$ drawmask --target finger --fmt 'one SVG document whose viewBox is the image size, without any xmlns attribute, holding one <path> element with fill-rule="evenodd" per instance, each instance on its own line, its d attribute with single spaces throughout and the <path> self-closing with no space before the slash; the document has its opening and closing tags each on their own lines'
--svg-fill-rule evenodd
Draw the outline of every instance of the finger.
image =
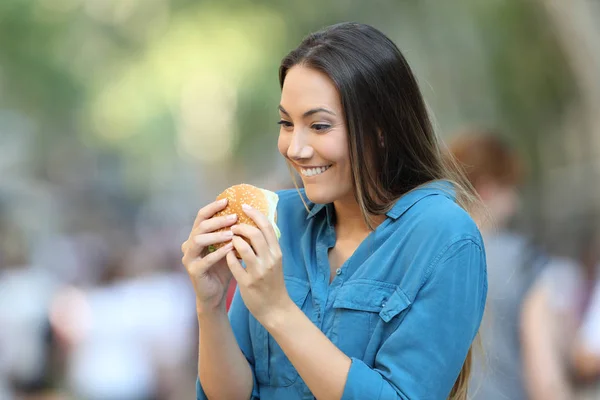
<svg viewBox="0 0 600 400">
<path fill-rule="evenodd" d="M 207 219 L 211 217 L 218 212 L 222 210 L 226 207 L 228 201 L 226 198 L 210 203 L 199 210 L 196 217 L 194 222 L 193 229 L 197 227 L 202 221 Z"/>
<path fill-rule="evenodd" d="M 232 274 L 238 283 L 239 284 L 245 285 L 248 278 L 248 274 L 239 261 L 235 255 L 233 250 L 226 255 L 227 264 Z"/>
<path fill-rule="evenodd" d="M 189 243 L 189 237 L 188 240 L 184 241 L 181 246 L 181 251 L 185 256 L 185 254 L 187 251 Z"/>
<path fill-rule="evenodd" d="M 216 217 L 212 217 L 208 219 L 201 221 L 198 225 L 192 232 L 195 235 L 211 232 L 230 226 L 236 222 L 238 218 L 236 214 L 227 215 Z"/>
<path fill-rule="evenodd" d="M 247 267 L 250 266 L 254 266 L 258 264 L 258 259 L 251 246 L 240 236 L 233 235 L 232 244 L 239 254 L 244 262 L 245 262 Z"/>
<path fill-rule="evenodd" d="M 233 235 L 230 229 L 225 231 L 215 232 L 192 236 L 182 246 L 184 254 L 184 260 L 187 260 L 203 256 L 207 247 L 216 244 L 230 241 Z"/>
<path fill-rule="evenodd" d="M 182 250 L 183 254 L 182 259 L 182 263 L 185 265 L 192 262 L 195 258 L 199 257 L 201 251 L 202 250 L 194 247 L 195 246 L 194 242 L 190 237 L 182 246 Z"/>
<path fill-rule="evenodd" d="M 190 262 L 188 267 L 188 271 L 193 274 L 202 274 L 206 273 L 209 269 L 233 250 L 233 246 L 230 242 L 224 246 L 213 252 L 201 258 L 197 257 Z"/>
<path fill-rule="evenodd" d="M 226 242 L 231 240 L 233 236 L 233 232 L 230 230 L 223 230 L 225 231 L 214 232 L 202 234 L 194 236 L 192 241 L 189 250 L 196 251 L 198 255 L 205 247 L 212 245 Z"/>
<path fill-rule="evenodd" d="M 254 221 L 262 233 L 268 246 L 271 250 L 279 248 L 279 244 L 274 230 L 272 225 L 264 214 L 253 208 L 245 204 L 242 207 L 243 211 Z"/>
<path fill-rule="evenodd" d="M 231 239 L 230 230 L 226 230 L 219 232 L 213 232 L 231 225 L 237 221 L 237 215 L 233 214 L 228 216 L 212 217 L 207 220 L 201 221 L 198 227 L 192 230 L 187 241 L 182 244 L 181 248 L 185 258 L 185 256 L 193 258 L 201 256 L 206 246 L 226 241 Z M 208 233 L 206 232 L 218 234 L 220 233 L 224 236 L 211 236 L 204 238 L 199 237 Z"/>
<path fill-rule="evenodd" d="M 270 250 L 268 245 L 262 232 L 257 228 L 253 226 L 246 224 L 241 224 L 232 226 L 231 230 L 235 235 L 244 237 L 250 240 L 251 245 L 255 253 L 258 257 L 262 257 L 269 254 Z"/>
</svg>

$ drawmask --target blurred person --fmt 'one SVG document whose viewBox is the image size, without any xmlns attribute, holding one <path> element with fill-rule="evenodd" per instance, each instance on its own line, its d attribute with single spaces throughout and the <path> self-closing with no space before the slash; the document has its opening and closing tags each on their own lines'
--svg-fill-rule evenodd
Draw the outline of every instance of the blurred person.
<svg viewBox="0 0 600 400">
<path fill-rule="evenodd" d="M 576 260 L 554 258 L 539 280 L 524 313 L 526 327 L 524 340 L 531 342 L 531 398 L 535 400 L 540 399 L 600 399 L 600 243 L 598 234 L 588 232 L 579 241 L 580 253 Z M 560 392 L 561 397 L 551 391 L 556 385 L 557 381 L 568 387 Z M 541 371 L 537 369 L 540 365 L 550 365 Z M 540 343 L 539 337 L 543 337 L 547 343 Z"/>
<path fill-rule="evenodd" d="M 449 156 L 457 161 L 487 208 L 487 213 L 479 216 L 478 223 L 482 231 L 485 247 L 488 271 L 488 297 L 482 330 L 483 354 L 477 356 L 470 388 L 472 398 L 485 400 L 504 399 L 519 400 L 528 398 L 524 378 L 520 337 L 521 310 L 527 295 L 546 260 L 540 251 L 524 236 L 510 230 L 509 223 L 518 210 L 519 200 L 518 189 L 524 179 L 523 161 L 512 147 L 491 130 L 470 128 L 458 133 L 449 143 Z"/>
<path fill-rule="evenodd" d="M 576 391 L 581 400 L 587 399 L 591 400 L 600 398 L 600 280 L 598 277 L 600 274 L 599 268 L 597 267 L 594 287 L 590 296 L 590 302 L 582 318 L 579 330 L 575 337 L 576 339 L 571 349 L 571 354 L 574 372 L 579 383 L 579 387 Z"/>
<path fill-rule="evenodd" d="M 578 297 L 572 296 L 579 301 L 573 309 L 579 311 L 573 314 L 578 317 L 579 322 L 574 344 L 571 349 L 571 354 L 574 372 L 577 379 L 584 384 L 590 382 L 598 382 L 600 378 L 600 234 L 596 233 L 589 234 L 584 244 L 581 262 L 582 266 L 579 281 Z"/>
<path fill-rule="evenodd" d="M 418 86 L 408 64 L 394 43 L 372 26 L 344 22 L 310 35 L 281 62 L 280 73 L 281 94 L 278 148 L 290 167 L 301 176 L 304 189 L 279 191 L 278 220 L 281 237 L 278 242 L 271 224 L 258 211 L 246 208 L 246 214 L 256 222 L 260 230 L 224 217 L 211 218 L 227 204 L 214 201 L 200 210 L 188 240 L 182 244 L 183 261 L 194 287 L 199 328 L 197 399 L 229 399 L 379 399 L 406 398 L 465 399 L 470 367 L 470 348 L 478 331 L 486 299 L 486 266 L 482 240 L 476 224 L 465 210 L 477 205 L 475 194 L 451 170 L 446 168 Z M 233 274 L 239 284 L 227 318 L 225 308 L 226 290 Z M 210 244 L 230 242 L 213 253 L 204 252 Z M 240 253 L 245 269 L 234 255 L 233 248 Z M 231 230 L 215 231 L 232 225 Z"/>
<path fill-rule="evenodd" d="M 180 272 L 162 272 L 169 269 L 161 263 L 166 260 L 156 248 L 150 249 L 144 246 L 133 246 L 122 253 L 116 252 L 104 274 L 100 285 L 87 288 L 65 287 L 53 301 L 51 320 L 56 333 L 66 345 L 66 380 L 69 391 L 79 398 L 104 400 L 169 399 L 175 389 L 171 381 L 176 373 L 183 375 L 188 356 L 195 346 L 195 338 L 193 297 L 185 276 Z"/>
<path fill-rule="evenodd" d="M 47 304 L 58 284 L 49 272 L 29 262 L 31 251 L 24 231 L 16 222 L 11 219 L 6 210 L 0 210 L 0 398 L 9 400 L 29 396 L 35 396 L 43 392 L 51 390 L 53 383 L 48 380 L 49 353 L 48 338 L 49 329 Z"/>
</svg>

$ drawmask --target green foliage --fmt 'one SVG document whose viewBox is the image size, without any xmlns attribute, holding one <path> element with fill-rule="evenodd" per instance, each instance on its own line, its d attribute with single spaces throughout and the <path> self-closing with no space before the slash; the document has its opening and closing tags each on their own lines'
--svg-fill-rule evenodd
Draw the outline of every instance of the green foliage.
<svg viewBox="0 0 600 400">
<path fill-rule="evenodd" d="M 276 154 L 278 88 L 277 71 L 280 59 L 309 32 L 335 22 L 350 20 L 372 23 L 391 36 L 405 52 L 423 84 L 424 90 L 443 131 L 479 120 L 507 131 L 527 151 L 533 152 L 538 136 L 546 127 L 555 124 L 575 93 L 567 62 L 544 15 L 535 3 L 515 0 L 501 2 L 461 1 L 452 4 L 435 1 L 317 2 L 240 1 L 140 0 L 121 1 L 45 0 L 3 0 L 0 5 L 0 107 L 20 111 L 35 123 L 41 171 L 54 146 L 63 146 L 67 139 L 73 148 L 99 154 L 113 154 L 122 161 L 113 179 L 131 181 L 133 172 L 138 192 L 151 183 L 153 170 L 181 158 L 211 166 L 222 151 L 218 164 L 236 158 L 248 166 L 248 171 L 266 172 Z M 218 146 L 231 138 L 230 147 Z"/>
</svg>

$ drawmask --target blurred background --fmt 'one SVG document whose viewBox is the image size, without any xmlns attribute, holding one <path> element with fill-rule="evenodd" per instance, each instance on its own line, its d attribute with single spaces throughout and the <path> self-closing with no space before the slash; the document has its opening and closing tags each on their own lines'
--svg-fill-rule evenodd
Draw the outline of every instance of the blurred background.
<svg viewBox="0 0 600 400">
<path fill-rule="evenodd" d="M 449 143 L 467 128 L 489 129 L 518 152 L 528 179 L 518 186 L 519 204 L 508 228 L 529 239 L 549 259 L 560 259 L 574 271 L 584 262 L 582 248 L 597 248 L 590 239 L 600 223 L 600 2 L 593 0 L 437 0 L 315 1 L 294 2 L 230 0 L 1 0 L 0 5 L 0 399 L 194 399 L 197 353 L 197 330 L 193 294 L 181 262 L 180 244 L 187 238 L 197 210 L 231 184 L 245 182 L 275 190 L 292 186 L 287 168 L 277 151 L 278 66 L 281 59 L 308 33 L 337 22 L 350 20 L 372 24 L 392 38 L 404 53 L 419 79 L 440 136 Z M 565 382 L 578 381 L 566 372 Z"/>
</svg>

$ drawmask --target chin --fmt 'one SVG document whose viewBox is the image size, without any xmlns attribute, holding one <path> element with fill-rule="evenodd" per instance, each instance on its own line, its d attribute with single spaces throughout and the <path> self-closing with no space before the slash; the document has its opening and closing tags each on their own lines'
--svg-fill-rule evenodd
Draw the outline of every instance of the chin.
<svg viewBox="0 0 600 400">
<path fill-rule="evenodd" d="M 306 196 L 312 203 L 319 204 L 328 204 L 333 202 L 339 197 L 337 193 L 333 191 L 325 185 L 305 184 L 304 187 Z"/>
</svg>

